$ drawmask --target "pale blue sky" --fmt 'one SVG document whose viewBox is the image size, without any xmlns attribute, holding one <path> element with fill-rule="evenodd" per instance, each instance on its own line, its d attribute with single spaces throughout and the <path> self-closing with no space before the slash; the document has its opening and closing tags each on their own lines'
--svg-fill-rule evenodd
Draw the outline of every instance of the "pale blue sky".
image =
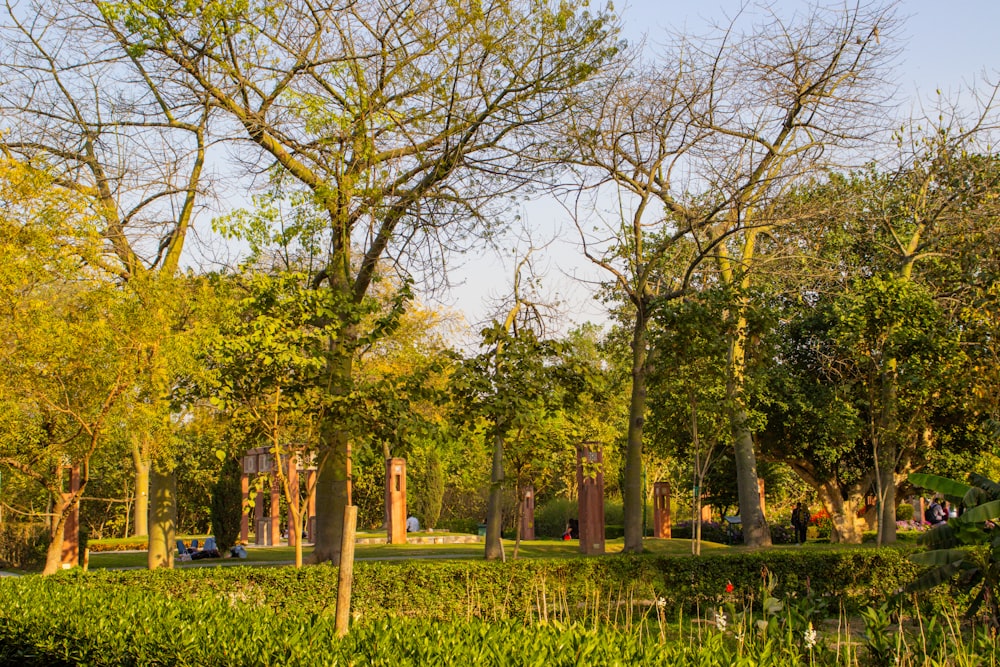
<svg viewBox="0 0 1000 667">
<path fill-rule="evenodd" d="M 973 83 L 982 84 L 984 72 L 989 81 L 996 82 L 1000 77 L 1000 0 L 906 0 L 898 4 L 898 13 L 904 20 L 897 36 L 901 49 L 894 78 L 899 87 L 899 99 L 904 115 L 935 95 L 937 89 L 950 99 Z M 547 258 L 540 263 L 546 275 L 543 280 L 545 291 L 563 300 L 561 331 L 570 327 L 569 322 L 605 321 L 606 317 L 601 306 L 591 300 L 592 288 L 574 282 L 566 274 L 597 278 L 603 275 L 584 260 L 573 244 L 577 241 L 575 230 L 559 218 L 562 214 L 557 207 L 550 205 L 530 205 L 521 213 L 532 227 L 540 230 L 536 240 L 547 240 L 544 233 L 558 237 L 547 250 Z M 645 32 L 648 44 L 662 43 L 665 32 L 670 29 L 703 35 L 712 23 L 723 22 L 744 4 L 739 0 L 630 0 L 615 4 L 623 19 L 626 38 L 633 42 Z M 453 278 L 463 283 L 442 300 L 464 314 L 468 324 L 473 325 L 488 319 L 496 305 L 491 303 L 509 292 L 511 260 L 485 256 L 465 257 L 466 265 L 451 272 Z M 796 11 L 806 11 L 813 3 L 791 0 L 779 0 L 772 5 L 776 14 L 785 17 Z M 840 7 L 844 4 L 832 3 L 827 6 Z M 595 7 L 601 0 L 590 0 Z"/>
</svg>

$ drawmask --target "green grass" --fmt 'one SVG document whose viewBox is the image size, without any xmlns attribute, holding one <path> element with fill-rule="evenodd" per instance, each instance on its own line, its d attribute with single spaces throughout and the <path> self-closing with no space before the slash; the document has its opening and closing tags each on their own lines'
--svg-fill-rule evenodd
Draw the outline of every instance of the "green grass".
<svg viewBox="0 0 1000 667">
<path fill-rule="evenodd" d="M 357 545 L 355 558 L 362 559 L 385 560 L 430 558 L 435 559 L 474 559 L 483 557 L 484 545 L 480 544 L 457 544 Z M 182 568 L 244 564 L 261 564 L 291 563 L 294 559 L 294 548 L 286 546 L 268 547 L 256 547 L 251 545 L 247 549 L 248 555 L 247 559 L 209 559 L 197 561 L 176 561 L 176 566 Z M 518 554 L 518 558 L 575 558 L 580 556 L 578 541 L 548 540 L 522 541 Z M 146 552 L 115 552 L 91 553 L 89 563 L 91 569 L 113 569 L 135 567 L 146 567 Z M 690 540 L 667 540 L 647 539 L 644 544 L 646 550 L 652 553 L 666 555 L 686 555 L 692 553 Z M 606 551 L 610 554 L 622 552 L 623 539 L 617 539 L 606 542 Z M 703 542 L 702 546 L 703 552 L 730 548 L 723 545 Z M 504 547 L 507 557 L 512 559 L 514 551 L 514 541 L 504 540 Z M 306 546 L 303 551 L 307 557 L 312 551 L 312 547 Z"/>
</svg>

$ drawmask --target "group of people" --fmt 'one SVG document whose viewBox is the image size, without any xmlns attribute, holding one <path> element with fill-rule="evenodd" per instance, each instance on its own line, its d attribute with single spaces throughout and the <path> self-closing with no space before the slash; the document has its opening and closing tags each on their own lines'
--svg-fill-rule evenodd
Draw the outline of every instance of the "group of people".
<svg viewBox="0 0 1000 667">
<path fill-rule="evenodd" d="M 193 539 L 190 547 L 186 547 L 182 540 L 178 539 L 177 544 L 180 560 L 198 560 L 208 558 L 219 558 L 220 554 L 214 537 L 208 537 L 203 546 L 199 549 L 199 540 Z"/>
</svg>

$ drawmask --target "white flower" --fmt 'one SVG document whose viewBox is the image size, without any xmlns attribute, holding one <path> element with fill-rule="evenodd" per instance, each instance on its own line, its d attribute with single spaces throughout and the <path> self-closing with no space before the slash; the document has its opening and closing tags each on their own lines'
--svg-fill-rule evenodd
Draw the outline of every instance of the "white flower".
<svg viewBox="0 0 1000 667">
<path fill-rule="evenodd" d="M 720 608 L 715 611 L 715 622 L 717 627 L 720 632 L 724 632 L 727 626 L 728 620 L 723 610 Z"/>
<path fill-rule="evenodd" d="M 810 621 L 804 633 L 804 637 L 805 647 L 810 650 L 816 646 L 817 640 L 817 634 Z"/>
<path fill-rule="evenodd" d="M 661 610 L 663 610 L 664 609 L 666 605 L 666 601 L 664 597 L 661 597 L 657 599 L 656 603 L 656 607 Z"/>
</svg>

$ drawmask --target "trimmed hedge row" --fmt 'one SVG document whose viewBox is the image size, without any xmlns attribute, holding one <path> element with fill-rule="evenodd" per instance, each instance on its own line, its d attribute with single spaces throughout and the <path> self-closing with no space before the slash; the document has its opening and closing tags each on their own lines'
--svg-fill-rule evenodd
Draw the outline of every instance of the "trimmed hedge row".
<svg viewBox="0 0 1000 667">
<path fill-rule="evenodd" d="M 733 664 L 747 657 L 743 643 L 717 633 L 702 641 L 663 641 L 664 622 L 674 625 L 683 609 L 689 619 L 697 609 L 732 608 L 760 600 L 763 572 L 776 576 L 778 599 L 810 596 L 802 602 L 815 609 L 818 601 L 834 614 L 880 603 L 915 576 L 915 568 L 898 549 L 833 549 L 826 551 L 739 552 L 698 557 L 628 556 L 493 563 L 462 561 L 357 562 L 353 600 L 354 626 L 348 639 L 338 640 L 333 629 L 337 568 L 239 567 L 149 571 L 66 572 L 47 578 L 33 576 L 0 580 L 0 665 L 235 665 L 308 664 L 383 665 L 461 664 L 482 665 L 670 664 L 674 665 Z M 770 639 L 759 648 L 774 665 L 806 665 L 814 656 L 803 651 L 797 638 L 781 648 L 783 659 L 775 662 Z"/>
<path fill-rule="evenodd" d="M 430 561 L 358 562 L 355 567 L 353 609 L 364 618 L 417 617 L 438 619 L 469 618 L 522 618 L 536 608 L 553 606 L 556 599 L 565 610 L 593 609 L 600 599 L 608 616 L 615 614 L 623 601 L 663 601 L 672 609 L 692 609 L 751 599 L 759 594 L 764 569 L 778 578 L 777 596 L 801 596 L 809 592 L 830 602 L 832 607 L 854 610 L 883 601 L 910 581 L 918 570 L 901 549 L 855 549 L 741 552 L 688 557 L 643 555 L 572 559 L 522 560 L 499 564 L 480 561 Z M 172 571 L 107 571 L 87 573 L 71 571 L 48 579 L 49 585 L 98 590 L 115 590 L 126 587 L 186 600 L 204 594 L 277 610 L 299 606 L 320 613 L 336 605 L 337 568 L 325 565 L 300 569 L 258 567 L 196 568 Z M 734 585 L 731 593 L 725 592 L 728 583 Z"/>
</svg>

